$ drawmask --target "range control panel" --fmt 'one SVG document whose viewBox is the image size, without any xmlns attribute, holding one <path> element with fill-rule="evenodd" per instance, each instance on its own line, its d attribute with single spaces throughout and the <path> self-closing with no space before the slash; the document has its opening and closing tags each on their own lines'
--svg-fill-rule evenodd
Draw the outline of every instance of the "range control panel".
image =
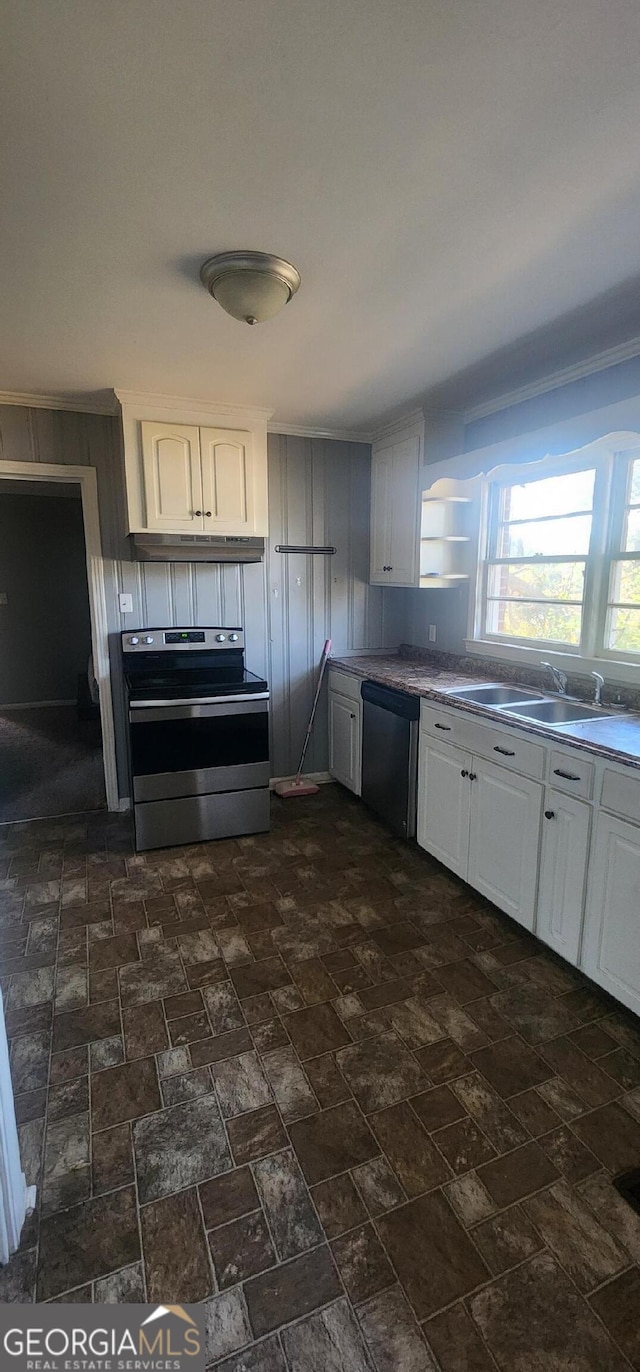
<svg viewBox="0 0 640 1372">
<path fill-rule="evenodd" d="M 224 649 L 244 650 L 244 637 L 242 627 L 213 627 L 201 629 L 188 628 L 154 629 L 142 629 L 126 632 L 121 635 L 122 649 L 125 653 L 175 651 L 185 650 L 190 651 Z"/>
</svg>

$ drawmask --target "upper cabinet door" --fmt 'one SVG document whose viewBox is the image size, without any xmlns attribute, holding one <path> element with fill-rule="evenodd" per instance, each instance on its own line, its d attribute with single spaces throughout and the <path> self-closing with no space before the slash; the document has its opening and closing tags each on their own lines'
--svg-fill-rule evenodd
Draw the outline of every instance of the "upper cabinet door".
<svg viewBox="0 0 640 1372">
<path fill-rule="evenodd" d="M 204 529 L 199 434 L 198 427 L 141 422 L 145 502 L 146 506 L 146 527 L 150 530 L 173 532 L 185 530 L 193 532 Z"/>
<path fill-rule="evenodd" d="M 370 581 L 388 583 L 391 558 L 391 531 L 390 508 L 392 496 L 393 466 L 393 447 L 377 450 L 372 457 L 371 482 L 371 524 L 370 547 Z"/>
<path fill-rule="evenodd" d="M 372 455 L 371 517 L 370 530 L 370 582 L 383 585 L 410 586 L 419 584 L 418 478 L 420 462 L 421 441 L 418 433 L 376 448 Z"/>
<path fill-rule="evenodd" d="M 392 497 L 388 507 L 391 526 L 389 584 L 403 586 L 418 585 L 419 532 L 418 527 L 418 476 L 420 452 L 420 441 L 416 435 L 394 445 L 392 469 Z"/>
<path fill-rule="evenodd" d="M 246 431 L 202 428 L 200 432 L 205 531 L 249 536 L 266 531 L 261 525 L 261 502 L 259 486 L 259 474 L 256 470 L 252 446 L 252 434 Z"/>
</svg>

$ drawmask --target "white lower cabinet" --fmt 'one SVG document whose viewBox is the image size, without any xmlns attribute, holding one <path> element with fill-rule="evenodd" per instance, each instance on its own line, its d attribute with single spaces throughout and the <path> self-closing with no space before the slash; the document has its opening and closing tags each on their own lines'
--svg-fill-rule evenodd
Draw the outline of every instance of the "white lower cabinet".
<svg viewBox="0 0 640 1372">
<path fill-rule="evenodd" d="M 550 787 L 545 793 L 536 932 L 541 939 L 572 964 L 577 965 L 580 953 L 585 889 L 589 852 L 592 810 L 589 805 Z"/>
<path fill-rule="evenodd" d="M 578 967 L 620 1002 L 640 1016 L 640 771 L 621 762 L 586 758 L 579 748 L 572 751 L 565 740 L 553 746 L 493 723 L 488 724 L 448 705 L 422 701 L 419 742 L 417 842 L 422 847 L 571 964 Z"/>
<path fill-rule="evenodd" d="M 468 779 L 471 768 L 471 756 L 460 749 L 446 745 L 438 746 L 429 744 L 423 734 L 420 740 L 417 829 L 417 840 L 419 845 L 460 876 L 466 879 L 469 843 L 469 817 L 471 798 L 471 787 Z"/>
<path fill-rule="evenodd" d="M 502 910 L 528 929 L 534 929 L 541 813 L 543 789 L 540 783 L 474 757 L 472 761 L 472 792 L 468 871 L 467 880 Z"/>
<path fill-rule="evenodd" d="M 420 741 L 417 842 L 525 927 L 534 928 L 542 785 L 449 745 L 432 745 L 423 732 Z"/>
<path fill-rule="evenodd" d="M 636 1013 L 640 1013 L 640 827 L 602 811 L 598 815 L 590 869 L 581 966 L 587 975 Z"/>
<path fill-rule="evenodd" d="M 361 794 L 361 723 L 362 707 L 361 702 L 338 693 L 330 689 L 328 697 L 329 731 L 329 770 L 332 776 L 357 795 Z"/>
</svg>

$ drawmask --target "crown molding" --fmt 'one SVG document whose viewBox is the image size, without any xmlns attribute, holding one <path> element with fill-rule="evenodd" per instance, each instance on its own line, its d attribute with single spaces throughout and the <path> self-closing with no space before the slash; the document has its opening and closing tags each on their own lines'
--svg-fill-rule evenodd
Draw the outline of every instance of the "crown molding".
<svg viewBox="0 0 640 1372">
<path fill-rule="evenodd" d="M 9 405 L 30 408 L 36 408 L 113 416 L 118 412 L 112 400 L 98 400 L 94 397 L 85 397 L 69 394 L 43 394 L 0 391 L 0 405 Z"/>
<path fill-rule="evenodd" d="M 217 402 L 181 395 L 139 392 L 114 387 L 113 394 L 120 407 L 147 409 L 158 411 L 183 407 L 185 413 L 197 411 L 214 415 L 231 417 L 235 419 L 241 416 L 247 419 L 265 423 L 271 418 L 273 411 L 269 408 Z"/>
<path fill-rule="evenodd" d="M 414 429 L 424 432 L 425 416 L 422 407 L 418 406 L 387 421 L 375 428 L 372 434 L 372 441 L 377 441 L 404 431 Z"/>
<path fill-rule="evenodd" d="M 269 434 L 338 441 L 354 442 L 370 444 L 373 440 L 373 436 L 370 431 L 347 430 L 289 424 L 272 419 L 267 425 L 267 430 Z"/>
<path fill-rule="evenodd" d="M 467 424 L 494 414 L 542 394 L 607 369 L 617 364 L 640 356 L 640 336 L 636 336 L 624 343 L 598 353 L 578 363 L 552 372 L 527 385 L 519 387 L 463 411 L 463 422 Z"/>
</svg>

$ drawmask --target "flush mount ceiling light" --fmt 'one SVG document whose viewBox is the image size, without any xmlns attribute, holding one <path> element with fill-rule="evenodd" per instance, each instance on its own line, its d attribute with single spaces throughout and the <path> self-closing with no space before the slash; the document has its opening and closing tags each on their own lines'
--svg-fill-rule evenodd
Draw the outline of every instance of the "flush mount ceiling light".
<svg viewBox="0 0 640 1372">
<path fill-rule="evenodd" d="M 301 280 L 300 274 L 292 264 L 272 254 L 248 251 L 234 251 L 215 255 L 202 264 L 200 275 L 202 282 L 213 297 L 231 317 L 252 325 L 265 321 L 275 316 L 297 291 Z"/>
</svg>

